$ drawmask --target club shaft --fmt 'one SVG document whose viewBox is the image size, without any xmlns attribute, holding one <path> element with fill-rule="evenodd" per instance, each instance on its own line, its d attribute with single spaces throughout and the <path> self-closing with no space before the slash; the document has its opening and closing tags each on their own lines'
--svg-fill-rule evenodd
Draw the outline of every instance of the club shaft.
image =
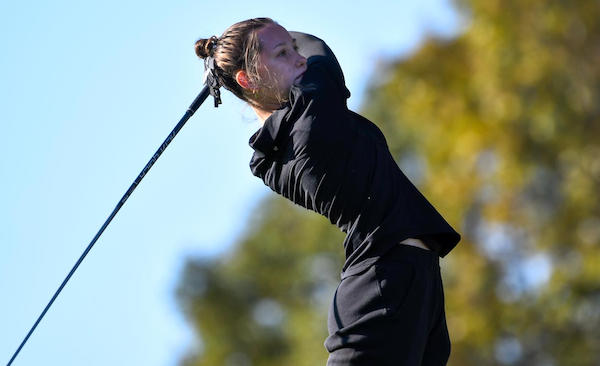
<svg viewBox="0 0 600 366">
<path fill-rule="evenodd" d="M 178 133 L 189 119 L 206 99 L 209 95 L 209 91 L 208 87 L 204 87 L 200 93 L 186 111 L 184 115 L 164 141 L 118 203 L 112 212 L 78 260 L 53 296 L 24 339 L 6 366 L 11 365 L 34 331 L 70 279 L 107 227 L 136 188 Z"/>
</svg>

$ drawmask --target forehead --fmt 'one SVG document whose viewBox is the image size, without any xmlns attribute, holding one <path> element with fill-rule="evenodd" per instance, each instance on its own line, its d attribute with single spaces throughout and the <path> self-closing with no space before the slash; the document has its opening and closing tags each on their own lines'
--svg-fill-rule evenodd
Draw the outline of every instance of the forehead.
<svg viewBox="0 0 600 366">
<path fill-rule="evenodd" d="M 277 24 L 269 24 L 264 27 L 258 31 L 258 36 L 260 40 L 261 44 L 263 50 L 268 51 L 273 49 L 283 43 L 292 43 L 294 40 L 287 30 L 281 26 Z"/>
</svg>

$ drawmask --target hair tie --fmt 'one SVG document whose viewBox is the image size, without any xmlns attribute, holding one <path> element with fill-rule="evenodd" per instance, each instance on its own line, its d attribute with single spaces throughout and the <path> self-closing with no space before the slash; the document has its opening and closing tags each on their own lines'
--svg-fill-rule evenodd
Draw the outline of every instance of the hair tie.
<svg viewBox="0 0 600 366">
<path fill-rule="evenodd" d="M 215 52 L 217 47 L 218 39 L 216 36 L 212 36 L 209 40 L 211 44 L 211 47 L 209 53 L 210 56 L 213 56 Z"/>
</svg>

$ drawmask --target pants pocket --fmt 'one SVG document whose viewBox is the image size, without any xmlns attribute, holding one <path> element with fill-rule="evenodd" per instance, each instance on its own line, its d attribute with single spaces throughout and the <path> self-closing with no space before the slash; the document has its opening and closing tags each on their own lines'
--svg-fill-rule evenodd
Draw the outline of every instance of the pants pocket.
<svg viewBox="0 0 600 366">
<path fill-rule="evenodd" d="M 408 301 L 410 301 L 410 296 L 417 281 L 415 268 L 411 264 L 399 263 L 387 263 L 383 262 L 375 265 L 375 270 L 378 281 L 380 294 L 385 307 L 386 315 L 396 319 Z"/>
<path fill-rule="evenodd" d="M 330 307 L 328 317 L 328 325 L 329 333 L 332 334 L 346 327 L 351 326 L 366 316 L 373 313 L 381 310 L 383 306 L 380 295 L 378 280 L 375 274 L 375 269 L 373 265 L 367 270 L 359 274 L 347 277 L 342 280 L 337 289 Z"/>
</svg>

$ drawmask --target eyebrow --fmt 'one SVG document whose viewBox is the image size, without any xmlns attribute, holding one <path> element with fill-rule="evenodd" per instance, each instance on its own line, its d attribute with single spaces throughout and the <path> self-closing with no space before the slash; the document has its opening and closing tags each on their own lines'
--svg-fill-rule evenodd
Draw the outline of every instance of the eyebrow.
<svg viewBox="0 0 600 366">
<path fill-rule="evenodd" d="M 278 44 L 277 44 L 272 48 L 274 49 L 280 46 L 284 46 L 288 43 L 285 41 L 283 42 L 282 42 Z M 296 45 L 297 43 L 297 41 L 294 37 L 292 40 L 292 45 Z"/>
</svg>

